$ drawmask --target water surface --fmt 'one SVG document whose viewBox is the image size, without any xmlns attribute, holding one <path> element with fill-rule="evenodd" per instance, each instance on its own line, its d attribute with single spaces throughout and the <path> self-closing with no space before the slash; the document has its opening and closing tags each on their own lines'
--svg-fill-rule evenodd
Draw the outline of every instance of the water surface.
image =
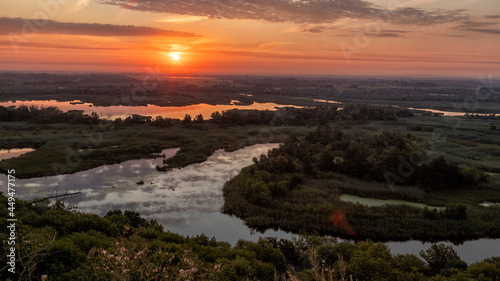
<svg viewBox="0 0 500 281">
<path fill-rule="evenodd" d="M 277 144 L 262 144 L 244 148 L 234 152 L 217 151 L 203 163 L 191 165 L 181 169 L 176 169 L 166 172 L 156 172 L 156 165 L 163 165 L 164 158 L 135 160 L 113 165 L 108 165 L 72 174 L 30 179 L 16 179 L 17 192 L 18 198 L 25 199 L 50 196 L 57 185 L 57 193 L 82 191 L 82 196 L 67 202 L 77 207 L 79 211 L 104 215 L 110 210 L 130 210 L 138 212 L 146 219 L 156 219 L 167 230 L 186 235 L 194 235 L 204 233 L 210 237 L 214 236 L 219 240 L 235 243 L 240 239 L 256 241 L 261 234 L 255 235 L 240 219 L 220 213 L 220 209 L 223 203 L 222 188 L 225 182 L 237 175 L 242 168 L 252 164 L 252 158 L 265 153 L 272 148 L 277 147 Z M 291 234 L 281 231 L 268 230 L 263 235 L 291 239 Z M 163 152 L 167 158 L 173 156 L 178 149 L 168 149 Z M 5 177 L 1 178 L 0 185 L 5 184 Z"/>
<path fill-rule="evenodd" d="M 14 158 L 27 153 L 34 151 L 34 149 L 28 148 L 19 148 L 17 149 L 0 149 L 0 161 L 6 159 Z"/>
<path fill-rule="evenodd" d="M 342 201 L 361 204 L 366 205 L 370 207 L 376 207 L 388 205 L 405 205 L 424 209 L 426 207 L 430 209 L 442 210 L 446 208 L 443 207 L 438 207 L 430 206 L 425 204 L 413 202 L 402 200 L 395 200 L 391 199 L 387 200 L 375 198 L 370 198 L 355 196 L 356 195 L 343 194 L 338 198 Z"/>
<path fill-rule="evenodd" d="M 8 107 L 9 106 L 15 106 L 17 107 L 22 105 L 44 107 L 56 107 L 65 112 L 71 110 L 81 110 L 86 114 L 90 114 L 95 111 L 99 116 L 112 119 L 119 118 L 123 119 L 134 114 L 156 117 L 158 116 L 182 119 L 187 114 L 194 118 L 197 115 L 202 114 L 205 119 L 209 119 L 212 113 L 216 111 L 224 111 L 234 109 L 261 110 L 275 110 L 281 107 L 299 107 L 292 105 L 281 105 L 274 103 L 253 103 L 248 105 L 242 104 L 234 100 L 230 104 L 222 105 L 211 105 L 202 103 L 193 105 L 183 106 L 159 106 L 155 105 L 139 106 L 95 106 L 91 103 L 85 103 L 77 100 L 64 102 L 53 100 L 36 100 L 24 101 L 19 100 L 15 101 L 0 102 L 0 106 Z"/>
<path fill-rule="evenodd" d="M 163 225 L 164 229 L 190 236 L 204 233 L 208 236 L 234 244 L 240 239 L 255 241 L 261 236 L 291 239 L 292 234 L 281 231 L 268 230 L 263 234 L 255 233 L 243 224 L 242 220 L 220 213 L 220 208 L 223 204 L 222 189 L 225 182 L 238 174 L 241 168 L 252 164 L 252 158 L 261 155 L 278 144 L 266 144 L 247 147 L 233 152 L 217 151 L 205 162 L 166 172 L 157 172 L 155 166 L 163 164 L 164 158 L 133 160 L 113 165 L 108 165 L 72 174 L 38 178 L 16 180 L 16 195 L 20 198 L 25 199 L 50 196 L 58 185 L 55 193 L 82 191 L 83 195 L 66 203 L 74 205 L 81 211 L 103 215 L 114 209 L 138 211 L 145 219 L 154 219 Z M 500 252 L 500 239 L 493 240 L 481 239 L 474 241 L 469 241 L 454 247 L 462 258 L 469 263 L 476 262 L 492 256 L 498 256 Z M 386 243 L 393 254 L 403 254 L 410 253 L 418 255 L 420 251 L 428 249 L 432 243 L 423 243 L 416 241 Z M 178 149 L 168 149 L 163 152 L 167 158 L 174 155 Z M 0 174 L 0 185 L 5 187 L 7 177 Z"/>
</svg>

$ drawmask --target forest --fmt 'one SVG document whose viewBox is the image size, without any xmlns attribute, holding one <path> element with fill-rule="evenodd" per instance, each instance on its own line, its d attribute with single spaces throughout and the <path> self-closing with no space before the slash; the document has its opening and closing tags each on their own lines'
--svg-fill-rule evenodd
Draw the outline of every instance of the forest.
<svg viewBox="0 0 500 281">
<path fill-rule="evenodd" d="M 353 239 L 373 239 L 377 241 L 386 241 L 416 239 L 426 241 L 447 239 L 459 241 L 484 237 L 492 238 L 500 236 L 500 209 L 480 207 L 481 200 L 499 200 L 497 179 L 489 179 L 489 173 L 464 160 L 460 162 L 450 160 L 447 153 L 439 153 L 423 138 L 411 134 L 416 125 L 412 124 L 405 130 L 395 131 L 383 130 L 379 123 L 375 131 L 359 130 L 360 125 L 379 120 L 394 121 L 397 115 L 384 113 L 371 108 L 352 106 L 339 111 L 333 122 L 320 123 L 314 131 L 301 138 L 292 136 L 267 154 L 254 159 L 254 165 L 246 168 L 223 187 L 225 201 L 223 212 L 242 218 L 248 226 L 262 231 L 269 228 L 278 228 L 298 233 L 317 233 Z M 374 207 L 344 201 L 340 199 L 342 194 L 347 194 L 370 198 L 404 200 L 426 204 L 426 208 L 421 208 L 402 205 L 389 205 Z M 471 199 L 459 199 L 451 194 L 460 194 Z M 425 131 L 430 134 L 435 129 L 430 125 Z"/>
<path fill-rule="evenodd" d="M 340 242 L 335 239 L 308 235 L 302 235 L 290 240 L 271 238 L 262 238 L 255 242 L 240 240 L 234 245 L 202 235 L 188 237 L 167 231 L 154 220 L 147 221 L 134 211 L 110 211 L 103 217 L 78 212 L 65 206 L 63 202 L 37 199 L 31 201 L 17 200 L 16 214 L 20 227 L 16 246 L 20 257 L 16 264 L 16 275 L 11 275 L 1 268 L 0 275 L 3 280 L 60 280 L 268 280 L 436 280 L 468 280 L 497 281 L 500 275 L 500 258 L 494 257 L 469 265 L 460 259 L 453 247 L 435 243 L 417 256 L 412 254 L 392 255 L 386 245 L 368 240 L 357 242 Z M 3 193 L 0 197 L 0 213 L 7 214 L 7 198 Z M 5 229 L 7 222 L 3 214 L 0 220 L 0 226 Z M 6 263 L 6 256 L 2 255 L 2 264 Z M 3 248 L 7 251 L 7 245 L 3 242 Z"/>
</svg>

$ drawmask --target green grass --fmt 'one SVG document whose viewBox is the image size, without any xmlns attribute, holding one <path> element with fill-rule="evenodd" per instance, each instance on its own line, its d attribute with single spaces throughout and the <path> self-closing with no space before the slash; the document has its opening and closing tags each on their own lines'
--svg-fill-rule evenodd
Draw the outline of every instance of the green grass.
<svg viewBox="0 0 500 281">
<path fill-rule="evenodd" d="M 108 124 L 90 126 L 61 124 L 47 125 L 40 125 L 18 122 L 14 123 L 0 123 L 4 129 L 0 134 L 2 140 L 0 144 L 2 148 L 10 148 L 33 147 L 35 151 L 16 158 L 0 161 L 0 171 L 4 172 L 8 169 L 16 169 L 18 176 L 22 178 L 45 176 L 81 171 L 107 164 L 112 164 L 134 159 L 149 158 L 167 148 L 180 147 L 180 152 L 168 161 L 169 167 L 183 167 L 190 164 L 203 162 L 218 149 L 233 151 L 252 144 L 284 141 L 291 133 L 302 137 L 314 128 L 300 127 L 238 126 L 222 128 L 218 125 L 207 123 L 202 125 L 202 129 L 188 128 L 178 125 L 167 128 L 159 128 L 144 124 L 119 127 L 114 127 Z"/>
</svg>

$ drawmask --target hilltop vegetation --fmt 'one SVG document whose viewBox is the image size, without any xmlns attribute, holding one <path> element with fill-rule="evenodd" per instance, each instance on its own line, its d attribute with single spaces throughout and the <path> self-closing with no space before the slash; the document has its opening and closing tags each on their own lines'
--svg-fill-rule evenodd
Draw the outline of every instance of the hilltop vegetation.
<svg viewBox="0 0 500 281">
<path fill-rule="evenodd" d="M 16 274 L 7 273 L 4 267 L 0 272 L 2 280 L 41 280 L 45 275 L 48 280 L 233 280 L 348 280 L 351 276 L 354 280 L 497 280 L 500 275 L 500 257 L 490 258 L 469 266 L 460 259 L 451 246 L 433 245 L 427 250 L 420 253 L 422 259 L 414 255 L 392 255 L 386 245 L 367 241 L 355 244 L 350 242 L 337 242 L 333 239 L 310 236 L 300 237 L 292 241 L 272 238 L 264 238 L 254 242 L 240 240 L 235 246 L 203 235 L 187 237 L 166 231 L 154 221 L 147 221 L 134 212 L 110 211 L 105 217 L 68 210 L 61 201 L 54 204 L 44 201 L 35 204 L 17 199 L 16 215 L 18 228 Z M 0 195 L 0 213 L 7 214 L 7 197 Z M 6 253 L 10 247 L 6 243 L 6 234 L 2 233 L 2 247 Z M 0 220 L 0 227 L 6 229 L 7 222 L 3 214 Z M 5 264 L 6 254 L 2 254 L 1 262 Z"/>
</svg>

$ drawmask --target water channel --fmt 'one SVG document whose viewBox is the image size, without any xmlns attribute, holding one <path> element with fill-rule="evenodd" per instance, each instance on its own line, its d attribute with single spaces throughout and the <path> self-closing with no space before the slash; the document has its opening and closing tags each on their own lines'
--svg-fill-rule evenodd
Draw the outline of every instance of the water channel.
<svg viewBox="0 0 500 281">
<path fill-rule="evenodd" d="M 242 239 L 255 241 L 261 236 L 268 236 L 291 239 L 293 235 L 282 231 L 269 230 L 262 234 L 256 233 L 244 225 L 240 219 L 222 214 L 218 211 L 223 204 L 222 189 L 225 182 L 238 174 L 241 168 L 252 164 L 252 158 L 266 152 L 278 144 L 261 144 L 244 148 L 233 152 L 217 151 L 205 162 L 166 172 L 157 172 L 155 167 L 162 164 L 164 158 L 134 160 L 112 165 L 108 165 L 72 174 L 30 179 L 16 179 L 17 195 L 21 200 L 47 196 L 53 193 L 56 186 L 58 193 L 81 191 L 83 195 L 65 204 L 75 205 L 79 211 L 105 215 L 107 211 L 117 209 L 138 211 L 145 219 L 156 219 L 167 230 L 185 235 L 205 234 L 210 237 L 233 244 Z M 471 263 L 500 254 L 500 239 L 493 240 L 481 239 L 469 242 L 454 247 L 465 262 Z M 418 255 L 420 250 L 425 250 L 432 244 L 415 241 L 387 243 L 393 254 L 412 253 Z M 162 152 L 166 158 L 173 156 L 178 149 L 167 149 Z M 2 175 L 0 179 L 0 186 L 6 186 L 6 176 Z"/>
<path fill-rule="evenodd" d="M 113 120 L 117 118 L 125 118 L 134 114 L 154 117 L 158 116 L 182 119 L 187 114 L 193 117 L 200 114 L 206 119 L 210 118 L 211 114 L 216 111 L 224 111 L 233 109 L 260 110 L 275 110 L 281 107 L 299 107 L 292 105 L 281 105 L 274 103 L 254 103 L 247 105 L 241 105 L 238 101 L 234 100 L 229 104 L 223 105 L 197 104 L 185 106 L 159 106 L 155 105 L 139 106 L 95 106 L 91 103 L 85 103 L 77 100 L 64 102 L 53 100 L 34 100 L 24 101 L 18 100 L 16 101 L 0 102 L 0 106 L 8 107 L 13 106 L 18 107 L 22 105 L 28 106 L 47 107 L 56 107 L 65 112 L 71 110 L 80 110 L 87 114 L 94 112 L 103 117 Z"/>
</svg>

